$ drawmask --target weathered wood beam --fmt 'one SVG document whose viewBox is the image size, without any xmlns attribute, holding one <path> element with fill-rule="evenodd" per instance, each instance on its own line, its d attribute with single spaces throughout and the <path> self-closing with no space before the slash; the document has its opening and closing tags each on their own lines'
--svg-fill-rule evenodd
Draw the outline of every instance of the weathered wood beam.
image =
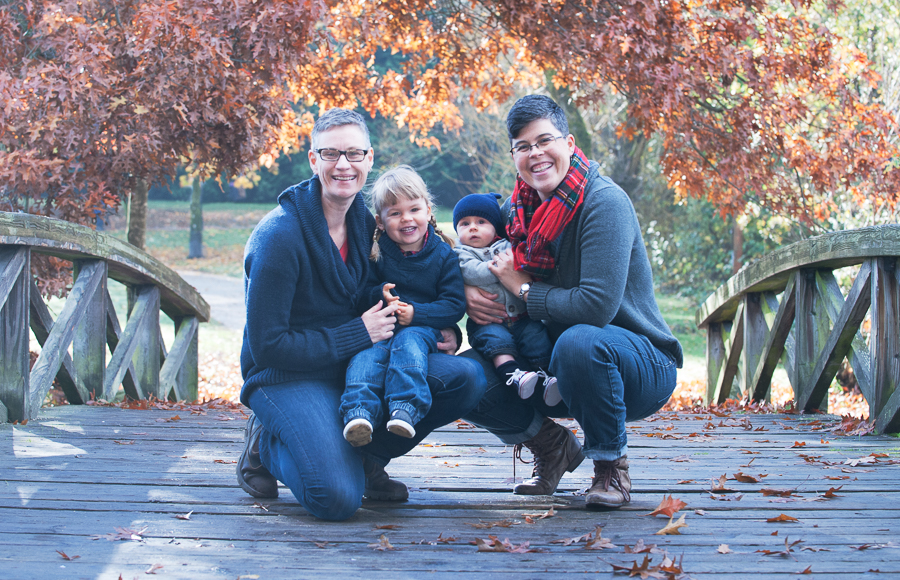
<svg viewBox="0 0 900 580">
<path fill-rule="evenodd" d="M 29 264 L 30 256 L 27 248 L 7 247 L 0 248 L 0 309 L 4 306 L 8 297 L 19 280 L 20 274 L 23 270 L 28 271 L 25 267 Z"/>
<path fill-rule="evenodd" d="M 871 401 L 873 396 L 871 378 L 871 361 L 869 347 L 862 335 L 858 332 L 852 337 L 851 348 L 846 355 L 852 368 L 861 392 L 867 401 Z M 816 275 L 816 282 L 821 296 L 825 305 L 825 311 L 832 325 L 836 324 L 845 301 L 839 285 L 832 272 L 819 270 Z M 872 266 L 872 260 L 862 263 L 859 275 L 871 276 Z M 868 302 L 871 306 L 871 296 Z"/>
<path fill-rule="evenodd" d="M 104 398 L 109 399 L 114 397 L 120 384 L 128 372 L 130 367 L 133 368 L 133 356 L 142 339 L 141 334 L 146 332 L 153 322 L 149 319 L 155 318 L 158 320 L 159 312 L 157 307 L 158 299 L 158 294 L 153 286 L 144 286 L 136 291 L 135 304 L 124 330 L 118 338 L 107 369 L 107 379 L 104 385 Z M 126 394 L 132 398 L 144 398 L 144 392 L 136 390 L 130 394 L 126 388 Z"/>
<path fill-rule="evenodd" d="M 0 408 L 0 418 L 3 422 L 29 419 L 28 404 L 30 386 L 29 375 L 29 310 L 28 306 L 30 298 L 30 250 L 26 248 L 7 248 L 0 248 L 0 307 Z"/>
<path fill-rule="evenodd" d="M 897 393 L 900 382 L 900 274 L 896 258 L 879 257 L 875 261 L 872 274 L 871 289 L 872 293 L 870 342 L 872 365 L 873 397 L 869 401 L 870 417 L 876 417 L 876 431 L 881 432 L 895 432 L 900 430 L 900 397 Z"/>
<path fill-rule="evenodd" d="M 779 361 L 783 356 L 795 315 L 796 295 L 794 291 L 796 275 L 791 275 L 782 297 L 782 301 L 777 307 L 770 331 L 767 335 L 758 361 L 754 368 L 753 375 L 747 383 L 749 391 L 753 400 L 758 401 L 765 399 L 770 388 L 773 375 Z M 770 307 L 769 296 L 763 296 L 764 303 Z M 773 294 L 770 299 L 777 301 Z"/>
<path fill-rule="evenodd" d="M 180 320 L 177 332 L 165 362 L 160 371 L 160 390 L 168 396 L 173 392 L 176 400 L 188 400 L 193 401 L 196 397 L 196 385 L 194 389 L 194 398 L 189 398 L 190 394 L 183 384 L 179 384 L 178 376 L 186 361 L 192 366 L 196 366 L 196 342 L 199 323 L 195 316 Z M 194 358 L 193 364 L 188 360 L 190 355 Z"/>
<path fill-rule="evenodd" d="M 715 390 L 725 357 L 725 347 L 723 335 L 723 323 L 715 322 L 717 323 L 710 323 L 707 328 L 706 353 L 707 377 L 707 386 L 706 399 L 707 403 L 714 400 Z"/>
<path fill-rule="evenodd" d="M 827 408 L 827 396 L 813 401 L 803 390 L 808 387 L 817 358 L 825 339 L 822 335 L 828 332 L 826 324 L 827 318 L 818 311 L 822 308 L 815 282 L 815 270 L 803 269 L 798 271 L 795 279 L 796 297 L 796 310 L 795 314 L 796 332 L 795 352 L 796 380 L 794 395 L 794 402 L 799 408 L 799 401 L 806 401 L 807 410 Z"/>
<path fill-rule="evenodd" d="M 82 271 L 72 288 L 61 312 L 54 325 L 30 374 L 31 387 L 28 404 L 28 418 L 36 416 L 39 411 L 44 398 L 61 366 L 65 354 L 69 346 L 73 341 L 77 326 L 84 315 L 95 291 L 100 287 L 106 275 L 106 267 L 103 261 L 97 260 L 90 262 L 85 262 L 82 267 Z"/>
<path fill-rule="evenodd" d="M 795 392 L 797 387 L 796 375 L 795 348 L 795 336 L 796 332 L 794 326 L 791 324 L 785 341 L 782 360 L 791 387 Z M 782 294 L 782 303 L 780 304 L 774 292 L 767 292 L 763 294 L 767 307 L 775 316 L 780 309 L 783 303 L 785 294 Z M 795 319 L 796 305 L 796 294 L 792 298 L 793 304 L 792 306 L 793 312 L 790 317 L 792 324 Z M 795 291 L 795 280 L 793 275 L 789 280 L 793 295 Z M 773 320 L 773 328 L 776 326 Z"/>
<path fill-rule="evenodd" d="M 752 397 L 755 391 L 753 379 L 762 357 L 768 336 L 770 334 L 761 303 L 762 297 L 761 293 L 748 293 L 744 298 L 744 333 L 742 379 L 742 384 L 746 392 Z"/>
<path fill-rule="evenodd" d="M 84 313 L 77 325 L 72 347 L 74 363 L 79 379 L 93 397 L 103 397 L 103 392 L 106 363 L 106 326 L 107 266 L 105 261 L 100 261 L 103 275 L 97 287 L 90 296 L 85 296 Z M 76 281 L 82 274 L 83 265 L 96 262 L 74 261 L 74 274 Z"/>
<path fill-rule="evenodd" d="M 107 303 L 107 321 L 106 332 L 107 342 L 110 352 L 114 353 L 118 345 L 122 333 L 116 311 L 109 292 L 107 291 L 106 299 Z M 136 375 L 133 364 L 129 359 L 126 371 L 121 380 L 121 383 L 127 397 L 135 400 L 145 398 L 139 382 L 135 379 Z M 104 390 L 105 393 L 104 398 L 111 399 L 117 393 L 110 393 L 105 385 Z M 113 366 L 111 361 L 107 368 L 107 380 Z M 117 386 L 117 382 L 111 382 L 113 387 Z M 111 384 L 108 380 L 106 385 Z"/>
<path fill-rule="evenodd" d="M 801 390 L 802 396 L 798 397 L 798 408 L 805 411 L 810 403 L 827 398 L 829 388 L 844 358 L 850 349 L 854 337 L 871 304 L 870 267 L 866 261 L 857 276 L 831 331 L 818 357 L 811 373 L 806 379 L 806 383 Z"/>
<path fill-rule="evenodd" d="M 744 306 L 743 302 L 738 306 L 728 345 L 726 347 L 727 356 L 721 372 L 719 374 L 714 393 L 710 403 L 719 404 L 723 403 L 730 396 L 733 382 L 738 370 L 738 364 L 743 346 L 744 336 L 743 330 L 744 320 L 743 312 Z"/>
<path fill-rule="evenodd" d="M 158 399 L 164 399 L 166 395 L 161 391 L 159 382 L 161 333 L 159 325 L 159 305 L 160 295 L 157 287 L 148 285 L 141 287 L 129 287 L 129 292 L 133 303 L 137 304 L 137 298 L 146 292 L 147 308 L 156 314 L 143 317 L 139 326 L 134 329 L 137 334 L 137 345 L 132 359 L 137 379 L 146 397 L 154 396 Z M 132 311 L 129 315 L 129 321 L 126 325 L 126 331 L 131 325 Z"/>
<path fill-rule="evenodd" d="M 66 396 L 67 401 L 71 404 L 83 404 L 90 400 L 90 395 L 87 388 L 79 378 L 74 364 L 70 355 L 65 351 L 61 366 L 56 376 L 56 380 Z M 44 301 L 34 280 L 32 279 L 30 293 L 30 326 L 39 344 L 43 347 L 53 327 L 54 321 Z"/>
</svg>

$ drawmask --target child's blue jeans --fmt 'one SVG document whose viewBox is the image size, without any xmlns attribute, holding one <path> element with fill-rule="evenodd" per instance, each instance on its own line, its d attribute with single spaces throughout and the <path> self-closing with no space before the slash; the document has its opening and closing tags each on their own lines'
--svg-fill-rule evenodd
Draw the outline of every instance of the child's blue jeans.
<svg viewBox="0 0 900 580">
<path fill-rule="evenodd" d="M 400 408 L 410 414 L 414 424 L 427 414 L 431 407 L 432 399 L 426 380 L 428 369 L 428 355 L 437 352 L 437 342 L 442 339 L 440 330 L 423 326 L 401 327 L 391 339 L 378 342 L 368 349 L 359 353 L 352 358 L 347 369 L 345 390 L 341 398 L 340 412 L 345 424 L 354 418 L 361 417 L 370 421 L 373 426 L 378 426 L 384 419 L 384 406 L 388 408 L 388 413 Z"/>
<path fill-rule="evenodd" d="M 542 370 L 547 371 L 550 364 L 553 344 L 543 323 L 525 316 L 512 322 L 496 323 L 481 325 L 469 320 L 466 327 L 469 345 L 490 362 L 496 355 L 508 354 L 529 364 L 532 368 L 527 370 Z"/>
</svg>

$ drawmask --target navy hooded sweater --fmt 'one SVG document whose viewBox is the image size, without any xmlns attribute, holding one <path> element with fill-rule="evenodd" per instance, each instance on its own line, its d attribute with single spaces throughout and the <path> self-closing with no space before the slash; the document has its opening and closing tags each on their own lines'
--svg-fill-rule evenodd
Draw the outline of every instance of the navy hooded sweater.
<svg viewBox="0 0 900 580">
<path fill-rule="evenodd" d="M 271 211 L 256 227 L 246 245 L 244 257 L 244 277 L 247 320 L 243 336 L 241 367 L 244 383 L 241 393 L 241 402 L 248 406 L 249 396 L 258 386 L 312 378 L 343 380 L 347 363 L 353 355 L 373 345 L 357 308 L 368 279 L 370 267 L 368 257 L 375 221 L 365 204 L 361 194 L 357 195 L 346 215 L 348 255 L 345 263 L 329 234 L 321 202 L 321 182 L 315 177 L 285 190 L 278 198 L 279 206 Z"/>
<path fill-rule="evenodd" d="M 438 329 L 452 328 L 464 315 L 466 306 L 463 279 L 457 256 L 449 245 L 443 241 L 429 224 L 426 243 L 421 250 L 408 256 L 386 235 L 381 235 L 379 241 L 381 258 L 371 266 L 367 295 L 359 307 L 364 311 L 383 299 L 382 289 L 383 283 L 393 283 L 397 286 L 394 290 L 401 300 L 412 305 L 414 309 L 413 326 L 426 326 Z"/>
</svg>

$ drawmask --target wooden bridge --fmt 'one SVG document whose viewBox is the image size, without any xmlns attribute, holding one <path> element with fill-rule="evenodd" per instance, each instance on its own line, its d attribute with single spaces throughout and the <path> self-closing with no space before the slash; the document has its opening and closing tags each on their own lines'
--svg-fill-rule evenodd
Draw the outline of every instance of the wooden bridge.
<svg viewBox="0 0 900 580">
<path fill-rule="evenodd" d="M 795 406 L 802 411 L 826 410 L 828 389 L 845 357 L 849 360 L 878 432 L 900 432 L 900 266 L 900 225 L 885 225 L 822 235 L 781 248 L 738 272 L 705 301 L 697 313 L 697 325 L 707 330 L 708 401 L 721 402 L 736 393 L 757 401 L 766 398 L 776 366 L 782 359 L 795 395 Z M 851 266 L 860 266 L 846 298 L 835 277 L 834 270 Z M 858 330 L 869 313 L 868 343 Z M 732 389 L 736 376 L 742 389 Z"/>
<path fill-rule="evenodd" d="M 192 400 L 197 398 L 197 324 L 209 320 L 209 306 L 195 290 L 165 265 L 128 243 L 85 227 L 54 219 L 26 214 L 2 212 L 0 216 L 0 422 L 26 421 L 36 416 L 55 378 L 70 404 L 83 404 L 92 398 L 113 400 L 121 385 L 129 399 L 146 398 Z M 53 320 L 34 283 L 30 263 L 34 252 L 72 261 L 75 282 L 57 319 Z M 121 328 L 106 285 L 109 277 L 127 286 L 130 306 L 126 328 Z M 168 352 L 160 333 L 159 316 L 161 310 L 173 320 L 177 332 Z M 30 370 L 29 328 L 43 348 L 36 362 Z M 112 356 L 106 365 L 107 345 Z"/>
</svg>

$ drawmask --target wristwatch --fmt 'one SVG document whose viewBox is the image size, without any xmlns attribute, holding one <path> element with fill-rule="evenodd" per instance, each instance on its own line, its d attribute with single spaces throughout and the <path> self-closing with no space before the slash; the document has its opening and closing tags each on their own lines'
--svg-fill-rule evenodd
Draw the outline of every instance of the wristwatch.
<svg viewBox="0 0 900 580">
<path fill-rule="evenodd" d="M 529 292 L 530 288 L 530 283 L 525 282 L 521 286 L 518 295 L 519 299 L 523 300 L 524 302 L 525 298 L 524 297 L 527 292 Z"/>
</svg>

